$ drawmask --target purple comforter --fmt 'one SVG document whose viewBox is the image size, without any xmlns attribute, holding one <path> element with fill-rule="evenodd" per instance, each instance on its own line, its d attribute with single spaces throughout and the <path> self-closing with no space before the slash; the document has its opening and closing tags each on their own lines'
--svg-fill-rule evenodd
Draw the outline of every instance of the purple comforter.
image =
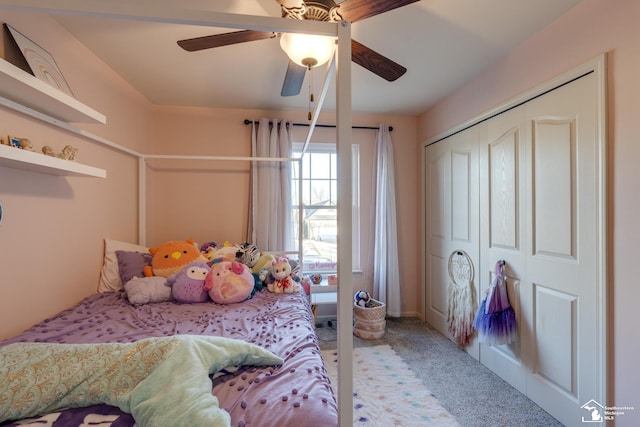
<svg viewBox="0 0 640 427">
<path fill-rule="evenodd" d="M 263 291 L 256 294 L 253 299 L 236 304 L 220 305 L 214 303 L 182 304 L 170 302 L 131 306 L 123 293 L 109 293 L 92 295 L 73 307 L 0 344 L 4 345 L 18 341 L 73 343 L 128 342 L 148 337 L 180 334 L 213 335 L 239 339 L 256 344 L 282 357 L 286 362 L 280 367 L 268 368 L 247 367 L 213 379 L 213 393 L 218 399 L 221 407 L 231 414 L 232 426 L 337 426 L 337 405 L 324 366 L 312 324 L 312 316 L 306 296 L 302 293 L 290 294 L 274 294 Z M 73 409 L 46 416 L 52 427 L 88 425 L 96 422 L 103 427 L 133 426 L 134 420 L 130 415 L 106 404 L 90 407 Z"/>
</svg>

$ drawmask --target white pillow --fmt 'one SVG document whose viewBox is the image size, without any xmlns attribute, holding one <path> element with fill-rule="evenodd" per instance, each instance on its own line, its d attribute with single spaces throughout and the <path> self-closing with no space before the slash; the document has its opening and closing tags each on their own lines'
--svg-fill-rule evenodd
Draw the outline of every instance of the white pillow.
<svg viewBox="0 0 640 427">
<path fill-rule="evenodd" d="M 141 278 L 135 277 L 128 281 L 124 286 L 125 291 L 128 299 L 131 304 L 138 305 L 150 303 L 155 303 L 168 301 L 172 300 L 172 288 L 166 284 L 167 280 L 166 278 L 158 276 L 153 276 L 151 277 L 143 277 Z"/>
<path fill-rule="evenodd" d="M 124 285 L 120 279 L 118 263 L 116 252 L 118 250 L 127 251 L 148 252 L 148 248 L 140 245 L 105 238 L 104 259 L 99 282 L 98 291 L 99 293 L 110 292 L 116 292 L 124 290 Z"/>
</svg>

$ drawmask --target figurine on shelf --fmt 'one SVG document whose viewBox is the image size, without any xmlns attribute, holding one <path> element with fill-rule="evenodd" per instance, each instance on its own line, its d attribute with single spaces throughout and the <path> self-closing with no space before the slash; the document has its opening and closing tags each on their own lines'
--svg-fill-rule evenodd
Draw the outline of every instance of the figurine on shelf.
<svg viewBox="0 0 640 427">
<path fill-rule="evenodd" d="M 16 137 L 9 135 L 8 134 L 7 141 L 7 145 L 9 145 L 13 147 L 18 148 L 20 147 L 19 142 L 20 139 Z"/>
<path fill-rule="evenodd" d="M 10 144 L 7 139 L 7 138 L 0 136 L 0 145 L 10 145 Z"/>
<path fill-rule="evenodd" d="M 33 146 L 33 145 L 29 139 L 27 138 L 20 138 L 19 141 L 19 148 L 25 150 L 30 151 L 34 151 Z"/>
<path fill-rule="evenodd" d="M 42 153 L 48 156 L 55 157 L 56 157 L 55 153 L 52 147 L 48 146 L 43 146 L 42 149 Z"/>
<path fill-rule="evenodd" d="M 64 159 L 66 160 L 75 161 L 77 155 L 78 149 L 74 147 L 71 145 L 67 145 L 63 148 L 62 152 L 57 155 L 58 158 Z"/>
</svg>

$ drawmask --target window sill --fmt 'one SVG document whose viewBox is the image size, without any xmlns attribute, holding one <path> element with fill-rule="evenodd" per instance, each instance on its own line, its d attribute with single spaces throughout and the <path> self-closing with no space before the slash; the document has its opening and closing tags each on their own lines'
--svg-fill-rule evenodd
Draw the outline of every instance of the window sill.
<svg viewBox="0 0 640 427">
<path fill-rule="evenodd" d="M 329 285 L 327 277 L 328 274 L 336 274 L 334 273 L 321 273 L 323 278 L 320 284 L 311 284 L 311 294 L 318 293 L 336 293 L 338 286 L 336 285 Z M 357 270 L 352 272 L 353 276 L 362 276 L 363 272 L 361 270 Z"/>
</svg>

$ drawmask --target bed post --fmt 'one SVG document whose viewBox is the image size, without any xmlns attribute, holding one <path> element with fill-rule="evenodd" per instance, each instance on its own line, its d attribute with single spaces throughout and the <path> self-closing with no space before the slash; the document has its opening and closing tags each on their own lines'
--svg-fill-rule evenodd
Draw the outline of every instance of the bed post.
<svg viewBox="0 0 640 427">
<path fill-rule="evenodd" d="M 338 275 L 340 282 L 338 289 L 338 307 L 337 311 L 338 329 L 338 383 L 339 425 L 344 427 L 353 425 L 353 366 L 352 303 L 353 299 L 352 282 L 352 206 L 351 139 L 352 116 L 351 105 L 351 34 L 350 23 L 342 20 L 338 25 L 338 39 L 336 85 L 336 93 L 337 105 L 336 111 L 337 131 L 337 157 L 339 182 L 338 191 L 338 206 L 337 219 L 339 232 L 338 239 Z"/>
<path fill-rule="evenodd" d="M 146 239 L 146 177 L 146 160 L 144 156 L 138 156 L 138 187 L 139 185 L 138 194 L 138 244 L 147 246 Z"/>
</svg>

